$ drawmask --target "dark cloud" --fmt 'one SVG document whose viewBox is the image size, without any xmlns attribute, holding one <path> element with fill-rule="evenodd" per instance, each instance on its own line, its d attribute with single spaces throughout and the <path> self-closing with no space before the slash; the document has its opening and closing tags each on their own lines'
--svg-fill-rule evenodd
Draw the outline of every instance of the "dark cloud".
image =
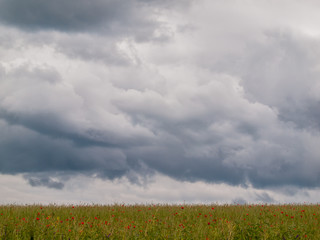
<svg viewBox="0 0 320 240">
<path fill-rule="evenodd" d="M 128 171 L 128 164 L 124 155 L 120 150 L 110 149 L 99 147 L 84 147 L 80 148 L 73 145 L 72 142 L 65 139 L 53 139 L 49 136 L 39 135 L 39 134 L 21 127 L 8 125 L 1 121 L 1 127 L 3 130 L 3 136 L 1 139 L 1 173 L 8 173 L 40 172 L 49 171 L 74 171 L 85 172 L 90 175 L 94 172 L 102 172 L 107 177 L 113 178 L 117 176 L 121 176 Z"/>
<path fill-rule="evenodd" d="M 130 20 L 137 18 L 132 11 L 136 11 L 137 7 L 134 1 L 125 1 L 121 2 L 115 1 L 104 1 L 98 0 L 89 2 L 87 1 L 79 1 L 75 4 L 70 1 L 64 1 L 46 2 L 34 0 L 29 0 L 22 3 L 18 1 L 9 1 L 3 0 L 0 2 L 1 10 L 1 17 L 3 21 L 24 28 L 43 28 L 67 30 L 84 30 L 106 24 L 105 27 L 111 30 L 112 25 L 124 25 L 131 24 Z"/>
<path fill-rule="evenodd" d="M 154 40 L 158 39 L 161 40 L 165 36 L 155 36 L 155 30 L 161 28 L 161 24 L 157 19 L 157 9 L 167 7 L 169 1 L 150 1 L 128 0 L 123 1 L 109 0 L 93 0 L 95 1 L 80 0 L 75 3 L 69 0 L 65 1 L 60 0 L 51 2 L 35 0 L 27 0 L 23 2 L 6 0 L 0 0 L 0 21 L 6 24 L 27 30 L 54 30 L 66 32 L 88 32 L 102 34 L 112 36 L 133 37 L 139 41 Z M 187 1 L 175 1 L 178 2 L 189 2 Z"/>
</svg>

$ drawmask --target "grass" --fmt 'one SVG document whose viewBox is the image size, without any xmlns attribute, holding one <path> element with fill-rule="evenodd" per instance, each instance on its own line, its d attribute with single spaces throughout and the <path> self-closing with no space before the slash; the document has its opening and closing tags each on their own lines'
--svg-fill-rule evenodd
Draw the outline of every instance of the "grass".
<svg viewBox="0 0 320 240">
<path fill-rule="evenodd" d="M 35 205 L 20 206 L 14 205 L 0 206 L 0 239 L 122 239 L 224 239 L 320 239 L 320 205 L 110 205 L 104 206 L 100 205 L 64 206 L 51 205 L 47 206 Z"/>
</svg>

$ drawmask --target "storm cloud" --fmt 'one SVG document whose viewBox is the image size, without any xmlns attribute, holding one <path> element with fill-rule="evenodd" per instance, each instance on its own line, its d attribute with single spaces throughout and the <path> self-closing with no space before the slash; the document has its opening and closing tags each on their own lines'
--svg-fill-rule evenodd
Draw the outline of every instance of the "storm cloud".
<svg viewBox="0 0 320 240">
<path fill-rule="evenodd" d="M 153 175 L 159 174 L 184 183 L 226 184 L 233 187 L 276 190 L 288 187 L 298 190 L 318 188 L 320 180 L 320 133 L 319 34 L 312 21 L 295 15 L 300 10 L 314 20 L 318 16 L 311 10 L 319 5 L 314 2 L 277 3 L 278 8 L 263 1 L 248 1 L 244 3 L 233 1 L 117 1 L 60 1 L 48 2 L 29 0 L 24 2 L 0 0 L 0 170 L 2 174 L 22 174 L 31 186 L 62 189 L 72 176 L 83 176 L 113 181 L 124 178 L 139 186 L 151 184 Z M 275 202 L 273 195 L 263 191 L 252 194 L 252 201 Z M 248 201 L 233 195 L 233 199 Z"/>
</svg>

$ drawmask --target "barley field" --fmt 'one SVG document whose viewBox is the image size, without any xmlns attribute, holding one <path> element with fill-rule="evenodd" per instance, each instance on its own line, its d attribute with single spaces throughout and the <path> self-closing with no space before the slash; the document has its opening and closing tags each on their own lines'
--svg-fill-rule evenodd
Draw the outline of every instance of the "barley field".
<svg viewBox="0 0 320 240">
<path fill-rule="evenodd" d="M 58 205 L 27 205 L 23 206 L 13 205 L 6 205 L 0 206 L 0 239 L 7 239 L 127 239 L 211 239 L 279 239 L 283 240 L 290 239 L 320 239 L 320 205 L 124 205 L 116 204 L 114 205 L 82 205 L 78 206 L 66 205 L 62 206 Z"/>
</svg>

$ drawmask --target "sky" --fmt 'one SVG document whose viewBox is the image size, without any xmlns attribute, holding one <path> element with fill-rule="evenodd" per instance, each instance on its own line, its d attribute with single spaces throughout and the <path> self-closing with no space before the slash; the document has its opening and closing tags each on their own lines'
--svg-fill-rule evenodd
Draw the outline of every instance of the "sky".
<svg viewBox="0 0 320 240">
<path fill-rule="evenodd" d="M 320 195 L 320 33 L 318 24 L 320 20 L 320 2 L 315 0 L 138 0 L 58 0 L 54 1 L 32 0 L 0 0 L 0 204 L 106 204 L 123 203 L 127 204 L 236 203 L 317 203 Z"/>
</svg>

